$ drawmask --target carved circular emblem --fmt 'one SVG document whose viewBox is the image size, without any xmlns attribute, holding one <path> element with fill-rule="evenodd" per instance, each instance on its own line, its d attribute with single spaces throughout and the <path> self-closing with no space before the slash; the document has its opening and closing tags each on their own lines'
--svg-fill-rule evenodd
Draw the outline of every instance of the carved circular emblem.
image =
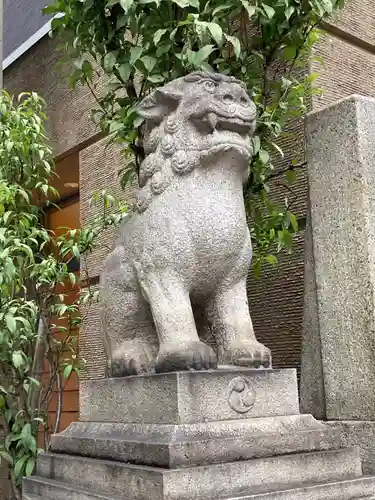
<svg viewBox="0 0 375 500">
<path fill-rule="evenodd" d="M 254 389 L 251 383 L 244 377 L 236 377 L 230 382 L 229 387 L 228 403 L 231 408 L 238 413 L 242 414 L 249 412 L 254 405 L 256 398 L 256 394 Z"/>
</svg>

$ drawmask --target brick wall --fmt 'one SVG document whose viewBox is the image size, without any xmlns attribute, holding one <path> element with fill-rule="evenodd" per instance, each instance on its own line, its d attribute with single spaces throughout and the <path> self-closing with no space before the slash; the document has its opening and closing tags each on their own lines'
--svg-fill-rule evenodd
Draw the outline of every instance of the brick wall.
<svg viewBox="0 0 375 500">
<path fill-rule="evenodd" d="M 323 65 L 313 59 L 310 62 L 310 72 L 318 72 L 320 76 L 316 84 L 323 92 L 321 96 L 312 96 L 311 109 L 315 110 L 354 93 L 375 96 L 375 12 L 373 0 L 349 0 L 347 6 L 335 20 L 325 26 L 328 32 L 321 40 L 315 50 L 314 56 L 323 57 L 324 61 Z M 282 255 L 276 268 L 265 269 L 259 282 L 250 276 L 248 281 L 249 299 L 254 325 L 258 338 L 272 349 L 275 367 L 299 367 L 300 359 L 304 286 L 303 279 L 304 239 L 302 231 L 295 239 L 294 250 L 291 256 Z M 297 121 L 296 127 L 298 148 L 294 144 L 287 157 L 295 157 L 302 167 L 298 169 L 298 181 L 293 187 L 296 197 L 292 207 L 303 224 L 307 211 L 307 173 L 304 164 L 304 140 L 301 144 L 301 129 Z M 277 187 L 276 198 L 283 199 L 282 187 Z M 274 181 L 282 186 L 282 172 Z"/>
</svg>

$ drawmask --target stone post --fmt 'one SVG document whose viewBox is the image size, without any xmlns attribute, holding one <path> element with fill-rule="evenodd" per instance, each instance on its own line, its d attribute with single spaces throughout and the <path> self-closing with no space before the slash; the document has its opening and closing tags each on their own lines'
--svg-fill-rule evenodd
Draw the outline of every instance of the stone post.
<svg viewBox="0 0 375 500">
<path fill-rule="evenodd" d="M 344 441 L 347 445 L 361 445 L 364 461 L 364 467 L 367 472 L 375 471 L 375 407 L 375 318 L 374 311 L 375 283 L 375 99 L 353 96 L 308 116 L 306 128 L 310 210 L 306 246 L 304 329 L 301 374 L 301 406 L 303 412 L 312 413 L 316 418 L 325 419 L 342 429 Z"/>
</svg>

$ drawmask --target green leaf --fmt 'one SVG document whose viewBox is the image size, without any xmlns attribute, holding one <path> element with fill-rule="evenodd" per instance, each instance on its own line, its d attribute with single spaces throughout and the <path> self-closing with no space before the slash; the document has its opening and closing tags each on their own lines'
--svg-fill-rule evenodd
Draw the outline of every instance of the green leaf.
<svg viewBox="0 0 375 500">
<path fill-rule="evenodd" d="M 176 4 L 180 7 L 184 9 L 185 8 L 189 6 L 189 1 L 187 0 L 172 0 L 172 2 Z"/>
<path fill-rule="evenodd" d="M 121 6 L 125 12 L 126 13 L 127 13 L 129 9 L 130 9 L 134 2 L 134 0 L 119 0 L 119 2 Z"/>
<path fill-rule="evenodd" d="M 162 37 L 167 31 L 167 29 L 158 29 L 155 33 L 153 39 L 154 44 L 156 47 L 159 43 Z"/>
<path fill-rule="evenodd" d="M 117 18 L 116 25 L 116 30 L 120 30 L 122 28 L 127 25 L 127 16 L 123 15 Z"/>
<path fill-rule="evenodd" d="M 25 470 L 26 477 L 27 477 L 31 476 L 34 471 L 35 465 L 35 459 L 34 457 L 30 457 L 27 462 Z"/>
<path fill-rule="evenodd" d="M 82 71 L 89 81 L 92 81 L 93 73 L 93 69 L 92 65 L 89 61 L 85 60 L 83 63 L 82 67 Z"/>
<path fill-rule="evenodd" d="M 111 73 L 112 72 L 117 60 L 116 53 L 112 52 L 108 52 L 104 57 L 103 64 L 104 69 L 107 73 Z"/>
<path fill-rule="evenodd" d="M 288 21 L 289 21 L 289 20 L 294 13 L 295 11 L 295 7 L 293 6 L 289 6 L 285 11 L 285 16 Z"/>
<path fill-rule="evenodd" d="M 24 455 L 16 461 L 14 468 L 14 474 L 16 478 L 20 478 L 23 474 L 22 475 L 22 471 L 26 461 L 28 460 L 28 455 Z"/>
<path fill-rule="evenodd" d="M 236 37 L 225 34 L 225 38 L 230 42 L 234 49 L 235 54 L 237 59 L 238 59 L 241 53 L 241 45 L 239 39 Z"/>
<path fill-rule="evenodd" d="M 157 59 L 153 57 L 149 56 L 145 55 L 147 56 L 140 57 L 142 58 L 140 59 L 144 65 L 148 73 L 150 73 L 153 69 L 155 66 L 157 62 Z"/>
<path fill-rule="evenodd" d="M 208 58 L 210 54 L 216 50 L 215 46 L 211 45 L 206 45 L 196 52 L 189 50 L 188 49 L 187 54 L 189 62 L 197 68 L 201 68 L 200 67 L 204 61 Z"/>
<path fill-rule="evenodd" d="M 284 242 L 287 248 L 290 249 L 292 248 L 293 243 L 293 239 L 292 235 L 289 231 L 285 229 L 283 232 L 284 233 L 283 236 Z"/>
<path fill-rule="evenodd" d="M 133 65 L 141 56 L 143 52 L 143 47 L 139 46 L 135 46 L 137 47 L 132 47 L 130 53 L 130 64 L 132 64 Z"/>
<path fill-rule="evenodd" d="M 149 75 L 146 79 L 152 83 L 161 83 L 165 81 L 165 77 L 159 74 L 155 74 L 153 75 Z"/>
<path fill-rule="evenodd" d="M 118 71 L 121 78 L 125 83 L 128 82 L 132 71 L 132 68 L 130 64 L 128 63 L 124 63 L 126 64 L 123 64 L 118 67 Z"/>
<path fill-rule="evenodd" d="M 259 151 L 259 157 L 262 163 L 264 164 L 268 163 L 269 159 L 269 153 L 263 149 Z"/>
<path fill-rule="evenodd" d="M 276 265 L 278 261 L 276 257 L 277 256 L 271 255 L 267 255 L 265 258 L 265 259 L 268 263 L 272 265 Z"/>
<path fill-rule="evenodd" d="M 289 212 L 289 217 L 292 228 L 293 228 L 294 232 L 298 232 L 299 226 L 298 227 L 298 222 L 296 217 L 295 214 Z"/>
<path fill-rule="evenodd" d="M 212 37 L 218 45 L 221 45 L 223 37 L 223 32 L 221 26 L 215 23 L 211 23 L 211 22 L 207 24 L 208 29 L 210 32 Z"/>
<path fill-rule="evenodd" d="M 287 180 L 288 184 L 292 185 L 293 184 L 295 183 L 297 175 L 296 174 L 295 170 L 288 169 L 285 173 Z"/>
<path fill-rule="evenodd" d="M 291 61 L 295 59 L 297 55 L 297 48 L 294 46 L 288 46 L 284 48 L 283 53 L 283 58 L 288 61 Z"/>
<path fill-rule="evenodd" d="M 252 140 L 253 146 L 253 155 L 255 155 L 259 152 L 261 145 L 260 137 L 258 136 L 254 136 Z"/>
<path fill-rule="evenodd" d="M 216 16 L 219 13 L 225 10 L 228 10 L 233 8 L 233 4 L 231 3 L 229 4 L 224 4 L 220 5 L 213 10 L 212 15 L 212 16 Z"/>
<path fill-rule="evenodd" d="M 37 387 L 40 387 L 40 381 L 37 380 L 37 379 L 30 377 L 28 377 L 28 378 L 32 384 L 33 384 Z"/>
<path fill-rule="evenodd" d="M 7 452 L 2 450 L 0 450 L 0 456 L 5 460 L 12 466 L 13 466 L 13 459 L 11 455 Z"/>
<path fill-rule="evenodd" d="M 71 365 L 66 365 L 63 372 L 63 376 L 65 380 L 68 380 L 72 372 L 73 368 L 73 366 Z"/>
<path fill-rule="evenodd" d="M 275 9 L 272 7 L 266 4 L 263 4 L 263 9 L 265 12 L 265 13 L 269 19 L 272 19 L 275 14 Z"/>
<path fill-rule="evenodd" d="M 19 351 L 16 351 L 12 353 L 12 362 L 13 364 L 16 369 L 20 368 L 24 363 L 23 353 Z"/>
<path fill-rule="evenodd" d="M 201 9 L 200 8 L 200 5 L 199 0 L 188 0 L 188 2 L 189 6 L 193 7 L 197 10 Z"/>
<path fill-rule="evenodd" d="M 5 317 L 6 324 L 9 331 L 13 333 L 15 332 L 17 327 L 16 325 L 16 321 L 13 315 L 7 314 Z"/>
<path fill-rule="evenodd" d="M 248 14 L 249 18 L 250 18 L 256 13 L 257 9 L 257 7 L 253 5 L 250 5 L 248 1 L 244 0 L 241 0 L 241 2 L 243 6 L 246 10 Z"/>
</svg>

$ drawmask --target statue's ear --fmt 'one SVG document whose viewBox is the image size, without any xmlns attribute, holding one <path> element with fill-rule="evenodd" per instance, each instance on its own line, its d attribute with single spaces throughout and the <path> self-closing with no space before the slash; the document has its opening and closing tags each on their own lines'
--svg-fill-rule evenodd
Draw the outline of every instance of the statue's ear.
<svg viewBox="0 0 375 500">
<path fill-rule="evenodd" d="M 157 89 L 142 100 L 138 107 L 138 114 L 144 118 L 153 122 L 160 123 L 164 118 L 177 108 L 182 95 L 182 91 L 176 83 L 178 82 L 173 82 Z"/>
</svg>

